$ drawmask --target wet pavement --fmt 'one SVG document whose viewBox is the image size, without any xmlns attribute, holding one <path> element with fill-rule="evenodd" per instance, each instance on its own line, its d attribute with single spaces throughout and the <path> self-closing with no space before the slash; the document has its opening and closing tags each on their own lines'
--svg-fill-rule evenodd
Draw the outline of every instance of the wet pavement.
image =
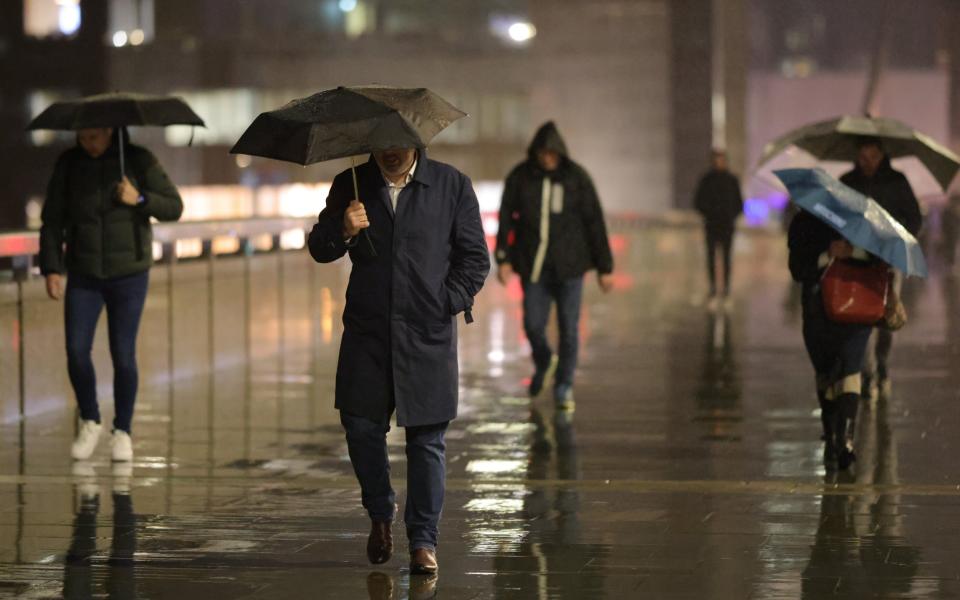
<svg viewBox="0 0 960 600">
<path fill-rule="evenodd" d="M 523 395 L 529 353 L 520 328 L 519 287 L 501 288 L 492 278 L 475 308 L 476 325 L 461 326 L 462 409 L 448 436 L 449 483 L 441 534 L 439 579 L 409 576 L 401 525 L 394 527 L 399 552 L 379 568 L 366 564 L 364 545 L 368 528 L 331 397 L 346 268 L 313 266 L 302 253 L 223 262 L 210 278 L 206 265 L 176 267 L 173 289 L 163 268 L 155 269 L 140 349 L 143 382 L 134 435 L 137 458 L 131 470 L 110 464 L 106 442 L 89 463 L 72 463 L 67 457 L 74 425 L 60 352 L 59 307 L 35 302 L 28 311 L 29 352 L 47 358 L 48 368 L 29 372 L 27 422 L 3 424 L 0 440 L 0 598 L 453 598 L 457 599 L 640 598 L 940 598 L 960 595 L 960 470 L 955 466 L 960 444 L 960 282 L 938 276 L 905 290 L 912 321 L 895 340 L 891 397 L 866 408 L 859 422 L 859 459 L 854 473 L 836 477 L 823 473 L 812 374 L 801 345 L 796 295 L 787 277 L 782 238 L 761 233 L 738 240 L 734 305 L 718 315 L 704 309 L 699 234 L 683 229 L 638 230 L 616 234 L 617 291 L 604 297 L 590 281 L 583 323 L 583 349 L 573 416 L 554 412 L 546 395 L 532 402 Z M 401 431 L 390 435 L 395 484 L 402 498 L 405 473 Z M 105 350 L 97 349 L 100 378 L 110 379 Z"/>
</svg>

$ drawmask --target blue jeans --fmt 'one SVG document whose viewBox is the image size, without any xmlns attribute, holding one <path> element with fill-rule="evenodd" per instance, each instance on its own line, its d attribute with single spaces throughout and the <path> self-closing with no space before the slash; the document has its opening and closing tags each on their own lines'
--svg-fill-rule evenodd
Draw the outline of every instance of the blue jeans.
<svg viewBox="0 0 960 600">
<path fill-rule="evenodd" d="M 438 527 L 443 505 L 445 486 L 445 434 L 448 422 L 438 424 L 406 428 L 407 494 L 404 516 L 410 551 L 420 548 L 435 550 L 438 543 Z M 340 418 L 346 433 L 349 454 L 355 474 L 361 486 L 362 504 L 372 520 L 381 522 L 394 520 L 396 495 L 391 485 L 386 435 L 390 428 L 388 414 L 382 423 L 341 411 Z"/>
<path fill-rule="evenodd" d="M 579 334 L 578 330 L 583 288 L 583 277 L 556 281 L 541 281 L 534 283 L 527 280 L 523 281 L 523 291 L 524 329 L 532 350 L 535 366 L 539 371 L 549 367 L 553 353 L 547 338 L 546 329 L 552 303 L 556 301 L 559 330 L 559 359 L 555 377 L 555 384 L 573 386 L 579 345 Z"/>
<path fill-rule="evenodd" d="M 110 350 L 114 371 L 115 430 L 130 431 L 138 385 L 138 371 L 136 361 L 136 340 L 147 293 L 149 271 L 111 279 L 101 279 L 75 274 L 68 276 L 65 304 L 66 345 L 69 377 L 76 396 L 81 418 L 100 422 L 100 412 L 97 400 L 96 377 L 91 355 L 95 332 L 101 312 L 106 306 Z"/>
</svg>

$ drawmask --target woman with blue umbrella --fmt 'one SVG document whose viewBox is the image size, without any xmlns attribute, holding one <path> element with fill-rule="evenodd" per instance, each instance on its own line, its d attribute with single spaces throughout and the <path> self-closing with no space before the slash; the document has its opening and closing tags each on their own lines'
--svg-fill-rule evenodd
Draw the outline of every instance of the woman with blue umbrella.
<svg viewBox="0 0 960 600">
<path fill-rule="evenodd" d="M 789 265 L 793 278 L 802 284 L 803 339 L 814 369 L 825 444 L 824 463 L 827 468 L 845 470 L 855 461 L 853 434 L 861 393 L 861 372 L 871 331 L 882 321 L 897 327 L 892 310 L 899 302 L 889 294 L 890 269 L 895 268 L 908 275 L 926 276 L 925 261 L 915 238 L 877 203 L 834 179 L 820 169 L 791 169 L 775 172 L 790 191 L 792 200 L 803 209 L 793 220 L 788 233 Z"/>
</svg>

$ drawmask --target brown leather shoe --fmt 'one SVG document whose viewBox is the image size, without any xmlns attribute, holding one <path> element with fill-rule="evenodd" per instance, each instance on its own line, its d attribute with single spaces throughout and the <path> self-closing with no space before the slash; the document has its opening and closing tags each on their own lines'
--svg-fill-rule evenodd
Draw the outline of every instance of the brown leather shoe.
<svg viewBox="0 0 960 600">
<path fill-rule="evenodd" d="M 392 557 L 393 546 L 392 533 L 391 531 L 392 521 L 379 522 L 377 521 L 372 521 L 371 531 L 368 538 L 367 545 L 367 557 L 372 564 L 381 564 L 387 562 Z"/>
<path fill-rule="evenodd" d="M 437 573 L 438 569 L 438 565 L 435 552 L 425 548 L 419 548 L 411 551 L 410 573 L 416 575 L 431 575 Z"/>
</svg>

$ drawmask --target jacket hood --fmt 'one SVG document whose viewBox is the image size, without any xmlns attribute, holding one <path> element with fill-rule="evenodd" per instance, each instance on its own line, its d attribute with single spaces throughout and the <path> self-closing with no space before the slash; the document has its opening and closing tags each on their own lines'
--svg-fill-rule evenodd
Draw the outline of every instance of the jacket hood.
<svg viewBox="0 0 960 600">
<path fill-rule="evenodd" d="M 887 176 L 895 171 L 892 165 L 891 158 L 885 153 L 884 156 L 878 167 L 874 177 L 883 177 Z M 859 177 L 866 177 L 866 176 L 859 165 L 855 160 L 853 170 Z"/>
<path fill-rule="evenodd" d="M 529 146 L 527 151 L 529 159 L 535 161 L 538 150 L 548 150 L 556 152 L 564 159 L 569 158 L 566 145 L 556 126 L 553 121 L 548 121 L 539 128 Z"/>
</svg>

